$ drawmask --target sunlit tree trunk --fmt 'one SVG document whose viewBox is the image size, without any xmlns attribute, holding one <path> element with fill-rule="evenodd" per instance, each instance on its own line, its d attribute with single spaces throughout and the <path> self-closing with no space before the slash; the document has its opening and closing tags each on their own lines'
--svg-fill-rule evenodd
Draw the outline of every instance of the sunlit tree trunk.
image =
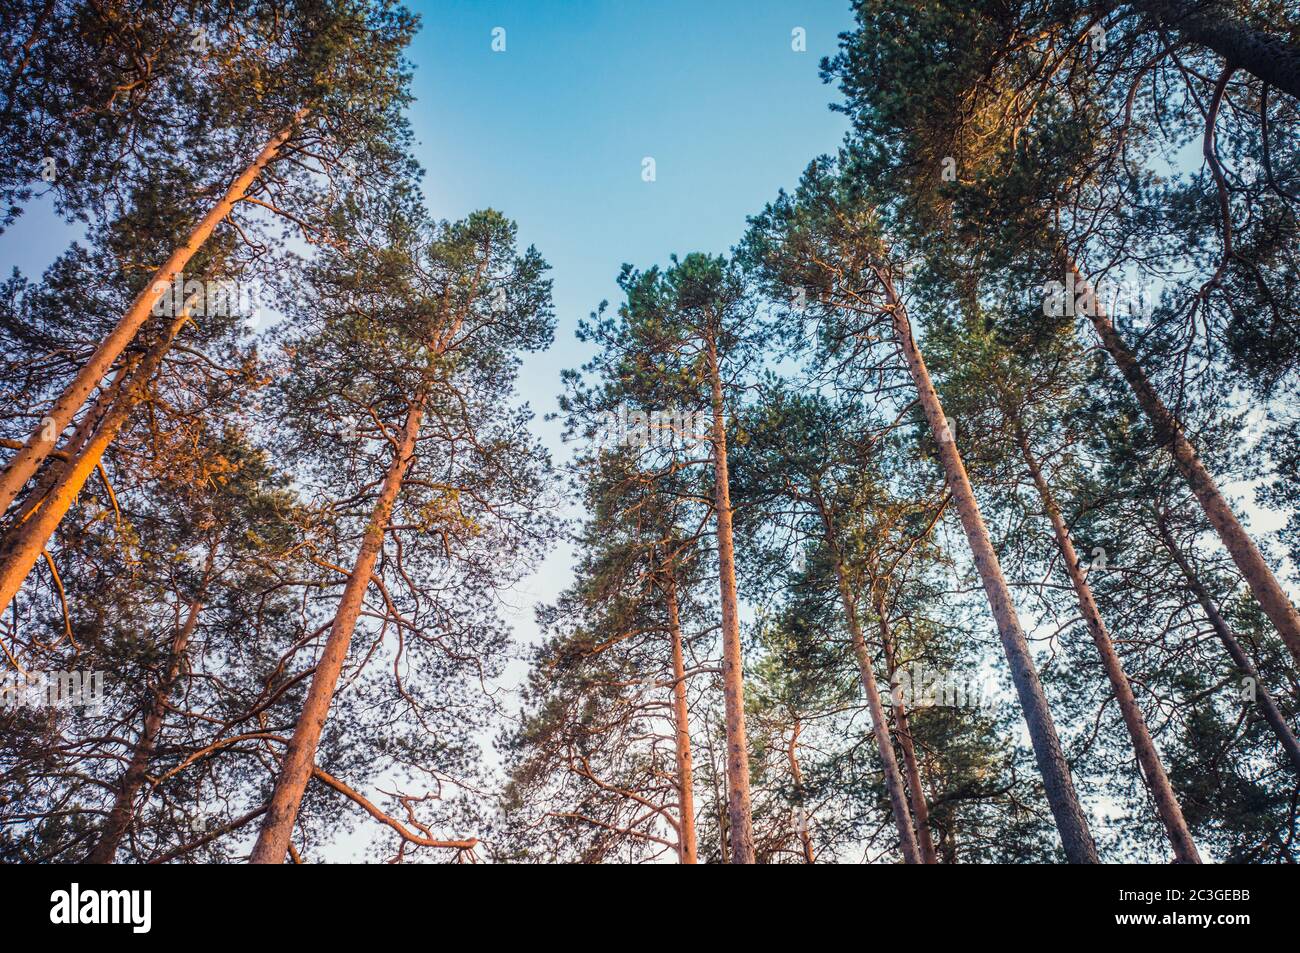
<svg viewBox="0 0 1300 953">
<path fill-rule="evenodd" d="M 317 749 L 355 629 L 402 483 L 413 458 L 424 409 L 423 393 L 411 402 L 392 460 L 388 468 L 355 561 L 347 581 L 322 653 L 315 667 L 307 696 L 282 762 L 280 773 L 249 862 L 253 863 L 282 864 L 288 852 L 301 801 L 314 768 Z"/>
<path fill-rule="evenodd" d="M 229 215 L 237 202 L 243 198 L 266 166 L 275 159 L 308 112 L 302 108 L 290 122 L 270 139 L 257 157 L 231 184 L 220 199 L 190 232 L 186 240 L 154 274 L 116 326 L 102 342 L 49 410 L 22 447 L 7 464 L 0 476 L 0 513 L 5 512 L 46 457 L 56 448 L 57 440 L 105 377 L 127 346 L 132 342 L 162 296 L 170 293 L 174 280 L 181 276 L 186 265 L 205 243 L 219 223 Z"/>
<path fill-rule="evenodd" d="M 725 408 L 715 342 L 708 342 L 708 369 L 712 394 L 713 431 L 714 497 L 721 597 L 721 617 L 723 652 L 722 675 L 726 726 L 729 835 L 732 864 L 753 864 L 755 860 L 751 808 L 749 766 L 743 692 L 743 660 L 739 629 L 738 608 L 725 424 Z"/>
<path fill-rule="evenodd" d="M 1143 412 L 1160 442 L 1169 449 L 1180 472 L 1199 502 L 1206 517 L 1246 581 L 1252 593 L 1281 636 L 1296 662 L 1300 665 L 1300 616 L 1255 544 L 1243 527 L 1183 432 L 1181 424 L 1160 398 L 1135 357 L 1121 337 L 1094 294 L 1095 305 L 1089 317 L 1103 345 L 1132 389 Z M 1087 289 L 1091 287 L 1072 263 L 1077 288 Z"/>
<path fill-rule="evenodd" d="M 890 275 L 883 269 L 877 272 L 884 288 L 897 343 L 902 351 L 931 431 L 934 436 L 950 490 L 1006 654 L 1044 786 L 1067 859 L 1073 863 L 1095 863 L 1099 860 L 1084 811 L 1075 790 L 1068 764 L 1016 610 L 963 463 L 949 429 L 944 411 L 916 342 L 905 309 L 894 288 Z"/>
<path fill-rule="evenodd" d="M 4 541 L 0 546 L 0 558 L 8 551 L 10 536 L 14 528 L 26 520 L 64 476 L 75 459 L 80 454 L 123 392 L 124 384 L 129 381 L 138 363 L 138 359 L 133 355 L 122 363 L 109 386 L 103 389 L 88 412 L 84 414 L 64 447 L 52 454 L 55 458 L 51 464 L 47 465 L 37 481 L 18 501 L 8 522 Z"/>
<path fill-rule="evenodd" d="M 1174 539 L 1163 516 L 1156 514 L 1157 529 L 1166 548 L 1179 566 L 1189 589 L 1194 595 L 1222 644 L 1239 671 L 1254 682 L 1254 700 L 1287 754 L 1294 769 L 1300 775 L 1300 744 L 1287 721 L 1261 679 L 1257 670 L 1183 552 Z"/>
<path fill-rule="evenodd" d="M 673 688 L 673 704 L 677 776 L 679 796 L 679 861 L 684 864 L 697 864 L 697 842 L 693 788 L 693 770 L 682 636 L 675 582 L 670 578 L 666 587 L 666 597 L 672 646 Z"/>
<path fill-rule="evenodd" d="M 1155 801 L 1158 814 L 1165 828 L 1177 861 L 1181 863 L 1200 863 L 1200 857 L 1176 796 L 1136 699 L 1086 578 L 1059 508 L 1019 421 L 1014 424 L 1016 438 L 1024 461 L 1052 526 L 1057 546 L 1070 578 L 1080 611 L 1096 646 L 1117 701 L 1145 781 Z"/>
<path fill-rule="evenodd" d="M 0 554 L 0 614 L 8 608 L 57 528 L 90 476 L 101 463 L 104 453 L 128 420 L 132 411 L 145 397 L 151 381 L 160 368 L 174 338 L 189 319 L 188 308 L 183 308 L 132 371 L 122 389 L 76 457 L 60 465 L 58 478 L 44 494 L 35 500 L 25 519 L 6 534 Z"/>
</svg>

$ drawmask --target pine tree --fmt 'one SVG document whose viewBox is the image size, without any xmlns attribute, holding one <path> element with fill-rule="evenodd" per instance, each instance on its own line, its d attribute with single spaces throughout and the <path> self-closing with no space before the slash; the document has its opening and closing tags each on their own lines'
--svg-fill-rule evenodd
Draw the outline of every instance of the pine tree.
<svg viewBox="0 0 1300 953">
<path fill-rule="evenodd" d="M 729 467 L 729 431 L 738 395 L 738 382 L 760 358 L 767 334 L 738 270 L 727 260 L 697 253 L 673 260 L 670 268 L 638 271 L 625 264 L 618 281 L 627 299 L 616 320 L 602 313 L 581 329 L 580 338 L 598 344 L 603 351 L 587 369 L 598 376 L 608 404 L 624 399 L 660 415 L 688 414 L 693 446 L 706 445 L 712 481 L 710 517 L 714 523 L 721 613 L 722 679 L 725 715 L 728 834 L 732 863 L 754 863 L 754 853 L 743 681 L 743 668 Z M 707 428 L 694 425 L 704 415 L 710 422 Z M 701 464 L 697 454 L 689 465 Z"/>
<path fill-rule="evenodd" d="M 681 517 L 690 488 L 674 469 L 652 467 L 646 448 L 614 441 L 616 434 L 604 434 L 607 444 L 580 458 L 574 472 L 592 517 L 580 534 L 576 584 L 539 614 L 551 637 L 535 653 L 527 694 L 528 707 L 521 726 L 504 741 L 512 765 L 505 803 L 520 825 L 520 855 L 535 853 L 538 834 L 545 832 L 548 858 L 589 862 L 608 857 L 653 861 L 670 847 L 682 863 L 698 863 L 690 695 L 691 681 L 710 669 L 698 659 L 712 615 L 702 604 L 706 536 L 685 530 Z M 569 403 L 574 434 L 587 429 L 580 400 Z"/>
<path fill-rule="evenodd" d="M 317 470 L 333 508 L 343 553 L 318 563 L 345 580 L 264 820 L 252 862 L 277 863 L 284 861 L 307 782 L 320 770 L 314 759 L 360 619 L 375 616 L 383 631 L 395 629 L 398 661 L 407 653 L 453 672 L 492 672 L 499 651 L 490 597 L 526 564 L 544 536 L 542 481 L 550 463 L 525 430 L 528 414 L 508 406 L 519 354 L 546 346 L 553 330 L 546 266 L 535 250 L 516 251 L 514 225 L 490 210 L 458 222 L 430 225 L 410 198 L 400 193 L 369 207 L 359 205 L 337 223 L 348 252 L 327 254 L 311 268 L 311 291 L 280 344 L 286 358 L 278 420 L 290 424 L 286 450 Z M 463 605 L 453 612 L 443 604 L 438 579 L 445 576 L 472 582 L 479 599 L 458 592 Z M 399 677 L 395 687 L 403 702 L 418 711 L 430 703 Z M 468 848 L 467 841 L 412 836 L 415 846 Z M 381 598 L 379 610 L 366 607 L 372 588 Z M 497 555 L 514 550 L 514 559 L 499 564 Z"/>
<path fill-rule="evenodd" d="M 228 87 L 224 84 L 253 80 L 248 71 L 266 73 L 266 64 L 224 63 L 211 80 L 214 88 L 203 102 L 205 118 L 220 114 L 231 125 L 208 133 L 214 141 L 230 140 L 233 154 L 252 153 L 228 184 L 218 180 L 210 185 L 218 197 L 200 216 L 190 211 L 191 224 L 126 308 L 117 324 L 98 344 L 50 404 L 41 410 L 38 422 L 0 474 L 0 509 L 7 508 L 55 448 L 61 435 L 136 337 L 153 311 L 218 227 L 239 229 L 230 219 L 238 203 L 246 202 L 307 231 L 320 183 L 338 188 L 340 179 L 401 163 L 406 127 L 396 111 L 404 102 L 405 71 L 400 55 L 412 27 L 407 17 L 382 8 L 372 11 L 365 4 L 339 3 L 302 7 L 300 21 L 250 21 L 277 32 L 265 41 L 285 44 L 285 57 L 276 70 L 276 93 L 261 97 L 249 94 L 263 85 Z M 0 605 L 6 608 L 95 461 L 95 456 L 113 436 L 112 424 L 101 429 L 51 498 L 51 504 L 21 539 L 8 540 L 11 553 L 0 568 Z M 281 175 L 267 172 L 279 160 L 300 150 L 311 154 L 308 164 L 294 160 Z M 169 343 L 164 336 L 158 346 L 164 354 Z M 251 135 L 256 151 L 243 144 Z M 296 194 L 293 202 L 280 197 Z"/>
</svg>

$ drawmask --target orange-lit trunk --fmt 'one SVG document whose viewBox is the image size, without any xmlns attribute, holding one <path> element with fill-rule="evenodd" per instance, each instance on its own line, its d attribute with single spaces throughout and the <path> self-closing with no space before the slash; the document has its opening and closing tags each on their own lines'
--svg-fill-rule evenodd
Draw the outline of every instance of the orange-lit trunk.
<svg viewBox="0 0 1300 953">
<path fill-rule="evenodd" d="M 144 399 L 151 380 L 160 368 L 174 338 L 189 319 L 187 309 L 183 309 L 161 337 L 135 366 L 117 398 L 105 413 L 78 455 L 60 466 L 57 479 L 45 494 L 34 499 L 30 510 L 24 503 L 25 519 L 7 533 L 0 559 L 0 614 L 8 608 L 59 524 L 102 459 L 104 453 L 127 421 L 133 409 Z"/>
<path fill-rule="evenodd" d="M 190 232 L 185 242 L 159 267 L 116 326 L 102 342 L 46 414 L 42 421 L 0 474 L 0 513 L 5 512 L 44 460 L 55 448 L 59 437 L 137 334 L 162 296 L 170 292 L 173 281 L 182 275 L 184 268 L 254 183 L 264 168 L 275 159 L 308 112 L 302 108 L 287 125 L 273 136 L 258 156 L 232 183 L 220 199 Z"/>
<path fill-rule="evenodd" d="M 250 857 L 250 863 L 275 864 L 284 863 L 304 792 L 314 769 L 317 749 L 344 663 L 405 474 L 413 458 L 424 408 L 422 395 L 410 404 L 397 448 L 387 470 L 357 556 L 342 595 L 323 650 L 317 662 L 308 693 L 282 762 L 281 770 L 256 843 Z"/>
<path fill-rule="evenodd" d="M 25 521 L 63 477 L 74 460 L 82 451 L 123 391 L 124 384 L 129 381 L 139 361 L 133 356 L 123 362 L 109 386 L 101 391 L 94 404 L 78 423 L 76 429 L 59 454 L 44 470 L 37 481 L 13 509 L 12 518 L 8 523 L 4 541 L 0 545 L 0 560 L 10 547 L 9 542 L 16 527 Z"/>
</svg>

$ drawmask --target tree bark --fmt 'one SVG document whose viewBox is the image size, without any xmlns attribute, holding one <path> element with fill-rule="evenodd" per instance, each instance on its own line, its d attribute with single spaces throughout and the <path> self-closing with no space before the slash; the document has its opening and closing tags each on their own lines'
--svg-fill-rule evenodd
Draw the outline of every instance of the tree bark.
<svg viewBox="0 0 1300 953">
<path fill-rule="evenodd" d="M 1080 611 L 1096 646 L 1117 701 L 1143 775 L 1178 862 L 1195 864 L 1201 862 L 1196 846 L 1147 725 L 1085 576 L 1059 508 L 1019 421 L 1015 421 L 1013 425 L 1022 456 L 1052 526 L 1057 546 L 1070 578 Z"/>
<path fill-rule="evenodd" d="M 37 501 L 20 524 L 12 528 L 5 539 L 0 557 L 0 614 L 8 608 L 60 523 L 94 470 L 98 467 L 107 448 L 116 437 L 134 409 L 145 397 L 151 380 L 160 368 L 173 340 L 189 318 L 187 307 L 181 312 L 135 367 L 119 394 L 77 456 L 67 462 L 53 486 Z"/>
<path fill-rule="evenodd" d="M 0 513 L 5 512 L 46 457 L 54 450 L 59 437 L 137 334 L 159 299 L 170 290 L 173 282 L 210 236 L 218 224 L 228 216 L 237 202 L 242 199 L 266 166 L 274 160 L 309 111 L 301 108 L 290 122 L 271 138 L 257 157 L 234 181 L 219 200 L 192 230 L 185 241 L 154 274 L 116 326 L 102 342 L 42 419 L 47 422 L 38 426 L 0 474 Z M 45 439 L 46 428 L 53 433 L 52 439 Z"/>
<path fill-rule="evenodd" d="M 1183 432 L 1181 424 L 1160 398 L 1135 357 L 1121 337 L 1094 294 L 1093 298 L 1097 303 L 1089 317 L 1103 345 L 1132 389 L 1143 412 L 1160 442 L 1169 449 L 1179 470 L 1200 503 L 1206 517 L 1242 574 L 1254 596 L 1279 633 L 1296 662 L 1300 666 L 1300 616 L 1255 544 L 1243 527 Z M 1092 288 L 1072 261 L 1069 266 L 1076 277 L 1076 288 Z"/>
<path fill-rule="evenodd" d="M 57 458 L 43 470 L 39 478 L 26 495 L 20 497 L 8 522 L 4 540 L 0 542 L 0 560 L 9 549 L 8 540 L 17 527 L 26 520 L 64 476 L 118 399 L 138 364 L 138 359 L 133 355 L 122 363 L 109 386 L 103 389 L 88 412 L 82 418 Z"/>
<path fill-rule="evenodd" d="M 885 716 L 870 654 L 866 645 L 853 596 L 829 516 L 823 507 L 822 513 L 833 555 L 838 586 L 870 714 L 877 747 L 882 761 L 884 778 L 904 860 L 908 864 L 921 864 L 921 856 L 913 830 L 903 781 L 894 752 L 890 732 Z"/>
<path fill-rule="evenodd" d="M 855 654 L 872 724 L 873 732 L 882 763 L 884 779 L 905 863 L 914 864 L 922 862 L 908 809 L 906 793 L 893 748 L 891 735 L 885 716 L 873 665 L 863 634 L 856 603 L 839 543 L 835 522 L 818 483 L 814 480 L 813 495 L 824 530 L 826 543 L 833 560 L 837 584 Z"/>
<path fill-rule="evenodd" d="M 202 606 L 202 600 L 198 596 L 189 603 L 184 624 L 173 640 L 170 650 L 167 673 L 156 687 L 130 762 L 122 780 L 99 840 L 86 857 L 85 864 L 113 864 L 118 847 L 134 816 L 134 801 L 146 779 L 148 766 L 154 752 L 154 746 L 166 712 L 168 697 L 178 678 L 189 643 L 196 629 Z M 210 553 L 200 594 L 206 586 L 214 561 L 214 553 Z"/>
<path fill-rule="evenodd" d="M 937 443 L 940 459 L 1006 654 L 1048 800 L 1068 860 L 1072 863 L 1098 863 L 1098 856 L 1083 809 L 1074 788 L 1068 764 L 1006 582 L 960 456 L 951 435 L 943 409 L 913 335 L 906 311 L 886 270 L 876 271 L 884 289 L 896 339 L 905 359 L 928 423 Z"/>
<path fill-rule="evenodd" d="M 738 608 L 723 396 L 716 344 L 711 340 L 707 347 L 713 414 L 714 498 L 721 598 L 721 626 L 723 646 L 723 687 L 726 723 L 729 834 L 732 864 L 751 864 L 755 862 L 751 807 L 749 769 L 743 693 L 743 660 L 739 629 Z"/>
<path fill-rule="evenodd" d="M 1132 0 L 1133 7 L 1149 15 L 1162 27 L 1176 33 L 1182 38 L 1210 49 L 1224 58 L 1228 66 L 1244 69 L 1270 85 L 1300 99 L 1300 48 L 1288 43 L 1280 36 L 1263 32 L 1232 16 L 1220 4 L 1203 0 Z"/>
<path fill-rule="evenodd" d="M 420 393 L 410 405 L 398 445 L 386 473 L 356 559 L 344 589 L 322 653 L 316 665 L 308 693 L 283 759 L 280 772 L 249 863 L 274 864 L 284 863 L 305 788 L 313 772 L 318 745 L 363 604 L 404 477 L 413 458 L 424 410 L 424 395 Z"/>
<path fill-rule="evenodd" d="M 1156 524 L 1163 543 L 1180 568 L 1189 590 L 1193 593 L 1223 646 L 1238 669 L 1255 682 L 1255 700 L 1263 716 L 1284 748 L 1296 772 L 1300 775 L 1300 743 L 1260 677 L 1257 670 L 1183 552 L 1174 539 L 1163 516 L 1157 513 Z"/>
<path fill-rule="evenodd" d="M 811 837 L 808 827 L 808 818 L 804 806 L 804 792 L 803 779 L 797 752 L 798 737 L 801 732 L 801 721 L 796 717 L 793 722 L 791 739 L 787 747 L 787 758 L 791 773 L 795 797 L 799 810 L 799 826 L 798 830 L 804 862 L 810 865 L 816 861 Z"/>
<path fill-rule="evenodd" d="M 899 693 L 892 693 L 892 706 L 907 779 L 912 815 L 914 819 L 922 863 L 929 864 L 938 863 L 930 828 L 928 806 L 919 770 L 906 702 Z M 896 663 L 892 634 L 882 600 L 877 600 L 876 607 L 887 670 L 891 685 Z"/>
<path fill-rule="evenodd" d="M 673 683 L 673 703 L 677 774 L 679 797 L 679 861 L 683 864 L 697 864 L 697 841 L 693 792 L 693 769 L 682 637 L 675 583 L 670 572 L 666 593 L 672 651 Z"/>
</svg>

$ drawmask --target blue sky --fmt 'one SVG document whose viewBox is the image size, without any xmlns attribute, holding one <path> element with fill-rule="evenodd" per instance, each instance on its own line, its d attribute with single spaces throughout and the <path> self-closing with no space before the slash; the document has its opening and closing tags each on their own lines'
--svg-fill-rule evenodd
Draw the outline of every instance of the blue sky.
<svg viewBox="0 0 1300 953">
<path fill-rule="evenodd" d="M 479 207 L 493 206 L 518 222 L 522 241 L 535 244 L 552 265 L 558 325 L 555 349 L 526 366 L 522 391 L 538 410 L 553 409 L 560 367 L 578 365 L 584 356 L 573 336 L 576 321 L 617 292 L 614 280 L 623 261 L 644 266 L 695 250 L 724 252 L 741 236 L 746 215 L 756 211 L 782 186 L 791 186 L 812 156 L 836 148 L 847 124 L 827 107 L 835 92 L 818 79 L 818 61 L 835 48 L 837 34 L 852 25 L 847 1 L 686 3 L 554 2 L 417 2 L 424 26 L 413 48 L 416 103 L 411 111 L 430 209 L 439 217 L 459 217 Z M 792 29 L 806 31 L 807 52 L 792 51 Z M 505 52 L 492 51 L 493 29 L 505 29 Z M 642 162 L 654 158 L 656 181 L 643 181 Z"/>
</svg>

